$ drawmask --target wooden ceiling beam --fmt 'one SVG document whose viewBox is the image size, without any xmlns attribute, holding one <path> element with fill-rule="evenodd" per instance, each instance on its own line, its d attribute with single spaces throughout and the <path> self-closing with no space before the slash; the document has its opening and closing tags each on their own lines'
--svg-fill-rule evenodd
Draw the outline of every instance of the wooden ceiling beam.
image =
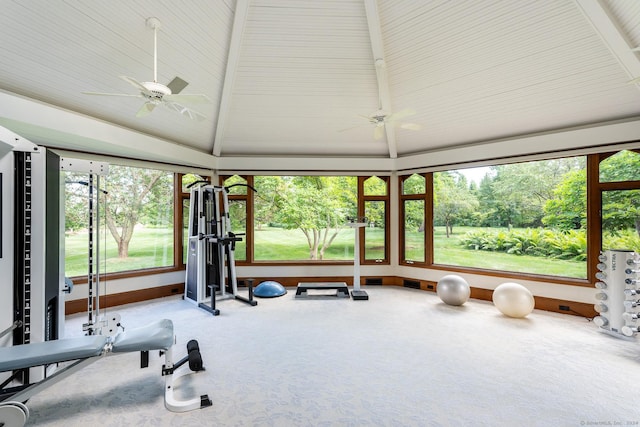
<svg viewBox="0 0 640 427">
<path fill-rule="evenodd" d="M 575 0 L 575 3 L 615 58 L 631 80 L 640 78 L 640 60 L 636 49 L 640 49 L 638 46 L 632 46 L 629 40 L 613 15 L 609 9 L 602 0 Z M 638 81 L 635 86 L 640 89 L 640 81 Z"/>
<path fill-rule="evenodd" d="M 390 115 L 393 111 L 392 108 L 384 49 L 378 9 L 377 4 L 377 0 L 365 0 L 365 6 L 374 64 L 378 85 L 379 107 Z M 397 146 L 395 132 L 392 125 L 385 125 L 386 136 L 390 158 L 394 159 L 397 158 Z"/>
<path fill-rule="evenodd" d="M 219 157 L 223 147 L 225 130 L 229 116 L 231 106 L 231 102 L 236 74 L 239 62 L 244 32 L 246 25 L 246 20 L 248 13 L 250 0 L 237 0 L 232 31 L 229 46 L 225 75 L 218 113 L 215 136 L 214 137 L 212 155 Z"/>
</svg>

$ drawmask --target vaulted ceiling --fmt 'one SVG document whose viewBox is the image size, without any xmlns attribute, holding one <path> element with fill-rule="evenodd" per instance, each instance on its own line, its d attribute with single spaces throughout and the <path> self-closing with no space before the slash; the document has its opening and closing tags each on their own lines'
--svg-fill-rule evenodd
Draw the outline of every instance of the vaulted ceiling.
<svg viewBox="0 0 640 427">
<path fill-rule="evenodd" d="M 635 47 L 640 46 L 640 2 L 633 0 L 290 0 L 91 1 L 77 0 L 24 1 L 4 0 L 0 20 L 0 124 L 41 144 L 79 150 L 204 166 L 212 161 L 227 158 L 325 158 L 396 159 L 461 147 L 490 147 L 496 142 L 621 121 L 634 123 L 632 133 L 640 129 L 640 89 L 629 81 L 640 76 L 640 61 Z M 146 23 L 149 17 L 157 18 L 157 81 L 166 84 L 177 76 L 189 83 L 181 93 L 206 94 L 211 103 L 183 104 L 205 115 L 205 120 L 195 120 L 161 106 L 142 118 L 136 116 L 145 100 L 141 98 L 86 95 L 87 91 L 137 95 L 140 91 L 118 76 L 129 76 L 141 82 L 154 81 L 154 30 Z M 367 118 L 378 109 L 403 116 L 378 130 Z"/>
</svg>

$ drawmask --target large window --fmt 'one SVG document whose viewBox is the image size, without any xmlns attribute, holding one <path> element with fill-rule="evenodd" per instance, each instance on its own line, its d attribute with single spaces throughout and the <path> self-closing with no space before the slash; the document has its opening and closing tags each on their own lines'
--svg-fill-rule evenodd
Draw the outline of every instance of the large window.
<svg viewBox="0 0 640 427">
<path fill-rule="evenodd" d="M 630 151 L 621 151 L 614 154 L 601 156 L 602 160 L 599 165 L 599 178 L 601 194 L 601 202 L 602 250 L 632 250 L 640 253 L 640 154 Z"/>
<path fill-rule="evenodd" d="M 401 177 L 400 182 L 401 189 L 400 193 L 401 235 L 403 244 L 401 245 L 400 252 L 401 262 L 409 264 L 424 263 L 427 261 L 426 257 L 427 225 L 430 220 L 426 217 L 428 200 L 427 181 L 424 175 L 420 174 L 413 174 L 413 175 Z"/>
<path fill-rule="evenodd" d="M 100 268 L 101 273 L 109 273 L 174 266 L 174 174 L 166 171 L 124 166 L 110 165 L 108 176 L 102 178 L 98 189 L 96 180 L 95 195 L 99 200 L 100 211 L 98 215 L 99 220 L 95 223 L 94 248 L 99 249 L 101 261 Z M 89 213 L 89 182 L 87 173 L 63 173 L 65 185 L 65 275 L 70 276 L 80 276 L 88 273 Z"/>
<path fill-rule="evenodd" d="M 381 263 L 388 262 L 389 257 L 387 239 L 388 241 L 389 187 L 389 177 L 381 177 L 373 176 L 371 177 L 359 177 L 359 193 L 362 193 L 362 203 L 364 211 L 364 216 L 367 218 L 368 224 L 364 229 L 363 236 L 364 242 L 363 246 L 364 250 L 363 263 Z"/>
<path fill-rule="evenodd" d="M 434 200 L 433 212 L 434 238 L 434 264 L 439 264 L 545 275 L 563 276 L 582 279 L 587 278 L 586 181 L 586 157 L 569 158 L 438 172 L 433 174 Z"/>
<path fill-rule="evenodd" d="M 235 235 L 243 240 L 235 243 L 235 261 L 241 263 L 247 260 L 247 240 L 251 238 L 251 234 L 247 234 L 247 218 L 250 211 L 248 208 L 250 190 L 248 180 L 244 177 L 234 175 L 228 178 L 223 177 L 223 185 L 228 187 L 229 211 L 231 230 Z"/>
<path fill-rule="evenodd" d="M 307 262 L 353 260 L 354 235 L 352 229 L 346 226 L 347 218 L 357 216 L 357 177 L 343 176 L 254 176 L 254 183 L 257 193 L 253 195 L 254 207 L 253 257 L 255 261 L 303 261 Z"/>
<path fill-rule="evenodd" d="M 522 274 L 556 276 L 547 280 L 586 283 L 595 272 L 595 260 L 600 249 L 628 249 L 640 251 L 640 154 L 635 150 L 575 157 L 414 174 L 399 177 L 399 263 L 443 269 L 502 272 L 506 276 Z M 244 239 L 236 245 L 236 261 L 242 264 L 257 262 L 309 263 L 351 261 L 354 253 L 354 231 L 346 224 L 349 218 L 367 216 L 367 227 L 359 228 L 361 263 L 389 263 L 389 178 L 373 176 L 273 176 L 230 175 L 220 177 L 219 184 L 229 187 L 229 215 L 232 231 Z M 203 180 L 202 175 L 182 175 L 154 169 L 111 165 L 109 175 L 103 178 L 95 192 L 100 202 L 99 229 L 93 239 L 100 242 L 101 273 L 117 273 L 181 266 L 189 215 L 189 184 Z M 81 276 L 87 274 L 88 232 L 88 174 L 64 173 L 65 184 L 66 275 Z"/>
</svg>

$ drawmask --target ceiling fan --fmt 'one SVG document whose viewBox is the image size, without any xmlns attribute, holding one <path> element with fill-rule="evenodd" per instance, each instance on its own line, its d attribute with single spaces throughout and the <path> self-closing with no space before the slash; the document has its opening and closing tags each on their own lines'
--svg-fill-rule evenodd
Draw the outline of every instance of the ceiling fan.
<svg viewBox="0 0 640 427">
<path fill-rule="evenodd" d="M 385 127 L 389 125 L 409 130 L 420 130 L 421 126 L 415 123 L 401 122 L 400 120 L 417 113 L 413 110 L 408 108 L 394 113 L 387 112 L 383 107 L 389 105 L 389 98 L 388 89 L 385 89 L 387 84 L 382 82 L 387 82 L 386 73 L 386 62 L 381 58 L 375 59 L 375 66 L 378 84 L 378 109 L 367 116 L 363 115 L 358 115 L 375 126 L 373 135 L 376 140 L 381 139 L 385 134 Z M 362 125 L 340 130 L 343 131 L 349 130 Z"/>
<path fill-rule="evenodd" d="M 390 125 L 400 127 L 401 129 L 414 130 L 420 130 L 421 126 L 415 123 L 401 122 L 400 119 L 416 114 L 414 110 L 410 109 L 404 109 L 395 113 L 390 114 L 381 109 L 379 109 L 367 116 L 360 115 L 371 123 L 375 125 L 374 132 L 374 139 L 378 140 L 382 138 L 384 134 L 386 125 Z"/>
<path fill-rule="evenodd" d="M 178 94 L 189 84 L 177 76 L 169 84 L 165 85 L 157 82 L 157 31 L 160 26 L 160 22 L 157 18 L 151 17 L 146 20 L 146 26 L 154 30 L 154 77 L 152 82 L 140 82 L 132 77 L 124 76 L 119 77 L 140 91 L 138 94 L 105 93 L 95 92 L 82 92 L 83 94 L 105 96 L 112 96 L 135 97 L 142 98 L 146 100 L 143 105 L 136 114 L 137 117 L 144 117 L 151 113 L 157 105 L 161 105 L 169 109 L 185 115 L 191 119 L 200 120 L 206 119 L 205 115 L 195 110 L 183 105 L 183 103 L 211 103 L 210 98 L 203 94 Z"/>
</svg>

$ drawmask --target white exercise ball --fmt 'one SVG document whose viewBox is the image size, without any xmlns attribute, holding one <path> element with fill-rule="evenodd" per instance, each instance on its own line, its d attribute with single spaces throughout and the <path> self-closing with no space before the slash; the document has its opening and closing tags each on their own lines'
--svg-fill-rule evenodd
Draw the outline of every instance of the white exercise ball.
<svg viewBox="0 0 640 427">
<path fill-rule="evenodd" d="M 535 305 L 535 301 L 531 292 L 525 287 L 517 283 L 508 282 L 500 285 L 494 290 L 492 298 L 494 304 L 498 310 L 508 317 L 521 318 L 525 317 L 533 311 Z"/>
<path fill-rule="evenodd" d="M 458 306 L 462 305 L 469 299 L 470 293 L 470 288 L 465 279 L 457 275 L 446 275 L 439 280 L 437 284 L 436 291 L 437 294 L 443 302 L 449 305 Z"/>
</svg>

